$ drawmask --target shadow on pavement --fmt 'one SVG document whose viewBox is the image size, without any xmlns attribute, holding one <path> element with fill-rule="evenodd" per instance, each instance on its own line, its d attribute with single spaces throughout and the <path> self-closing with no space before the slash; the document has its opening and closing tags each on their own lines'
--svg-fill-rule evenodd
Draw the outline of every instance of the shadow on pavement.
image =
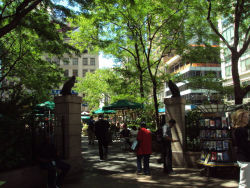
<svg viewBox="0 0 250 188">
<path fill-rule="evenodd" d="M 82 142 L 83 168 L 83 173 L 77 175 L 73 177 L 68 177 L 63 188 L 124 188 L 143 188 L 148 187 L 152 188 L 156 187 L 187 188 L 194 188 L 198 187 L 209 188 L 213 188 L 228 187 L 235 188 L 238 186 L 237 179 L 222 179 L 211 177 L 200 176 L 201 169 L 187 168 L 174 168 L 176 174 L 174 175 L 168 176 L 162 172 L 162 164 L 157 164 L 158 155 L 153 154 L 150 160 L 151 176 L 139 175 L 136 174 L 136 155 L 132 152 L 125 152 L 120 149 L 121 143 L 118 141 L 109 146 L 109 153 L 107 161 L 99 161 L 98 146 L 96 141 L 94 146 L 89 146 L 87 143 L 87 137 L 83 137 Z"/>
</svg>

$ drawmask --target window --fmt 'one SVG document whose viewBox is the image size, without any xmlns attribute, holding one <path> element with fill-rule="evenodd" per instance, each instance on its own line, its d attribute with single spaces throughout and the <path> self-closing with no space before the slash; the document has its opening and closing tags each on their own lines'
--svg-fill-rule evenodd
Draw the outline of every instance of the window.
<svg viewBox="0 0 250 188">
<path fill-rule="evenodd" d="M 69 58 L 64 58 L 63 61 L 64 65 L 69 65 Z"/>
<path fill-rule="evenodd" d="M 231 65 L 230 66 L 226 66 L 225 69 L 225 74 L 227 77 L 232 76 Z"/>
<path fill-rule="evenodd" d="M 60 60 L 58 59 L 54 59 L 53 62 L 58 65 L 60 65 Z"/>
<path fill-rule="evenodd" d="M 95 58 L 90 58 L 90 65 L 93 65 L 94 67 L 95 63 Z"/>
<path fill-rule="evenodd" d="M 73 65 L 78 65 L 78 58 L 74 58 L 72 59 Z"/>
<path fill-rule="evenodd" d="M 48 62 L 51 62 L 51 59 L 50 58 L 46 58 L 47 63 Z"/>
<path fill-rule="evenodd" d="M 65 70 L 64 72 L 64 76 L 67 77 L 69 76 L 69 70 Z"/>
<path fill-rule="evenodd" d="M 96 71 L 93 69 L 91 69 L 90 72 L 93 73 Z"/>
<path fill-rule="evenodd" d="M 243 60 L 240 62 L 241 66 L 241 72 L 246 72 L 244 71 L 250 70 L 250 58 L 246 58 L 248 59 Z"/>
<path fill-rule="evenodd" d="M 82 61 L 82 65 L 88 65 L 88 58 L 83 58 Z"/>
<path fill-rule="evenodd" d="M 75 69 L 73 71 L 73 76 L 78 76 L 78 71 L 79 70 Z"/>
<path fill-rule="evenodd" d="M 82 76 L 85 77 L 85 76 L 88 71 L 87 69 L 83 69 L 82 72 Z"/>
</svg>

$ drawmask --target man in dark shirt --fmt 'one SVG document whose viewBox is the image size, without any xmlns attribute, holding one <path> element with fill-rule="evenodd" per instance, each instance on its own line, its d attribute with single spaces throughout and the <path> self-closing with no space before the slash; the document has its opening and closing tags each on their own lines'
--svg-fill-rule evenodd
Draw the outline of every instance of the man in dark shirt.
<svg viewBox="0 0 250 188">
<path fill-rule="evenodd" d="M 99 118 L 98 121 L 95 122 L 95 133 L 98 140 L 99 152 L 100 160 L 104 160 L 107 159 L 108 147 L 108 136 L 109 126 L 110 126 L 108 121 L 103 119 L 103 115 L 102 114 L 97 118 Z"/>
<path fill-rule="evenodd" d="M 59 188 L 62 184 L 62 182 L 64 178 L 70 169 L 70 165 L 64 162 L 59 159 L 57 151 L 55 145 L 53 144 L 51 139 L 49 135 L 46 135 L 44 142 L 43 142 L 39 148 L 38 155 L 38 161 L 42 169 L 44 169 L 48 170 L 48 187 L 51 188 Z M 61 170 L 59 174 L 57 174 L 57 169 Z"/>
</svg>

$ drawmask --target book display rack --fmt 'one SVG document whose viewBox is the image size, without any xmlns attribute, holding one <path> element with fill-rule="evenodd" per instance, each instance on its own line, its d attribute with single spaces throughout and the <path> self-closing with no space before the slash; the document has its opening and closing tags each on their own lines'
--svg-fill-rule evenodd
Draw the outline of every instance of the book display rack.
<svg viewBox="0 0 250 188">
<path fill-rule="evenodd" d="M 207 167 L 218 167 L 235 166 L 236 164 L 234 160 L 233 162 L 232 155 L 232 145 L 231 128 L 225 116 L 218 114 L 208 113 L 210 114 L 204 114 L 203 118 L 199 120 L 200 132 L 199 139 L 200 137 L 201 154 L 200 162 L 198 163 Z"/>
</svg>

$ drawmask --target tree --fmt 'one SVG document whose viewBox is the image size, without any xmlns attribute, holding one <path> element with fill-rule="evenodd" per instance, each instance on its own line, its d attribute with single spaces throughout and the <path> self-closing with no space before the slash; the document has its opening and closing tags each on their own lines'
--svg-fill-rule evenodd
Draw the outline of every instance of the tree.
<svg viewBox="0 0 250 188">
<path fill-rule="evenodd" d="M 64 42 L 63 33 L 59 32 L 58 33 L 59 25 L 50 22 L 50 16 L 46 10 L 39 10 L 35 12 L 31 12 L 27 15 L 25 20 L 23 20 L 22 25 L 17 26 L 13 31 L 6 34 L 0 38 L 0 44 L 1 48 L 0 52 L 1 66 L 1 74 L 0 81 L 1 85 L 0 89 L 1 95 L 1 106 L 7 106 L 11 104 L 21 105 L 19 107 L 12 107 L 22 109 L 21 106 L 27 105 L 31 106 L 45 100 L 48 100 L 51 96 L 51 89 L 56 88 L 61 84 L 63 77 L 62 69 L 57 66 L 55 62 L 48 62 L 41 57 L 45 54 L 60 57 L 64 53 L 71 53 L 73 48 L 68 44 Z M 7 112 L 4 107 L 2 111 Z"/>
<path fill-rule="evenodd" d="M 137 98 L 135 90 L 136 90 L 136 86 L 132 83 L 128 83 L 126 79 L 125 79 L 121 76 L 110 69 L 99 69 L 92 73 L 87 73 L 85 77 L 83 78 L 79 78 L 78 82 L 75 85 L 75 90 L 78 92 L 83 94 L 84 101 L 87 102 L 90 109 L 91 110 L 99 108 L 100 102 L 101 100 L 106 106 L 106 103 L 105 99 L 108 98 L 108 100 L 111 96 L 115 96 L 116 97 L 112 97 L 112 102 L 119 99 L 126 99 L 135 100 L 135 102 Z"/>
<path fill-rule="evenodd" d="M 72 9 L 70 9 L 64 6 L 54 2 L 56 2 L 57 1 L 49 0 L 22 0 L 18 1 L 8 0 L 2 0 L 0 6 L 0 38 L 13 30 L 18 26 L 22 24 L 22 22 L 26 17 L 29 13 L 44 9 L 45 10 L 50 10 L 51 17 L 54 22 L 63 24 L 63 22 L 61 21 L 65 21 L 65 17 L 71 16 L 73 13 Z M 81 9 L 84 10 L 86 6 L 91 6 L 92 4 L 92 0 L 70 0 L 68 1 L 64 1 L 74 6 L 75 5 L 81 6 Z"/>
<path fill-rule="evenodd" d="M 85 41 L 90 41 L 90 46 L 97 45 L 109 53 L 122 60 L 123 65 L 122 67 L 124 72 L 137 77 L 139 81 L 139 90 L 141 97 L 145 97 L 144 83 L 150 80 L 153 100 L 155 111 L 155 117 L 157 125 L 159 126 L 158 101 L 157 95 L 160 84 L 160 78 L 165 72 L 159 70 L 163 63 L 163 59 L 167 54 L 167 52 L 174 48 L 175 43 L 179 36 L 179 32 L 183 21 L 184 13 L 184 9 L 183 4 L 175 1 L 154 1 L 148 0 L 144 1 L 140 0 L 132 2 L 119 0 L 115 2 L 105 1 L 96 1 L 94 9 L 90 11 L 88 16 L 85 15 L 78 18 L 77 24 L 80 24 L 80 32 L 75 34 L 74 38 L 79 41 L 79 45 Z M 86 28 L 90 28 L 89 24 L 95 26 L 87 32 Z M 87 43 L 85 48 L 88 47 L 89 43 Z M 131 77 L 126 78 L 131 80 Z"/>
<path fill-rule="evenodd" d="M 238 63 L 241 56 L 247 51 L 250 41 L 250 37 L 249 32 L 250 28 L 249 23 L 249 2 L 245 0 L 225 0 L 227 1 L 218 0 L 214 2 L 208 0 L 208 9 L 207 20 L 210 25 L 212 29 L 219 37 L 224 45 L 230 50 L 231 54 L 232 78 L 233 78 L 234 90 L 235 104 L 242 104 L 244 96 L 250 91 L 250 85 L 245 87 L 241 85 L 240 80 L 238 67 Z M 219 18 L 228 20 L 228 24 L 232 25 L 234 30 L 233 41 L 227 41 L 223 35 L 218 29 L 216 25 L 212 20 L 212 15 L 219 15 L 218 19 Z"/>
</svg>

